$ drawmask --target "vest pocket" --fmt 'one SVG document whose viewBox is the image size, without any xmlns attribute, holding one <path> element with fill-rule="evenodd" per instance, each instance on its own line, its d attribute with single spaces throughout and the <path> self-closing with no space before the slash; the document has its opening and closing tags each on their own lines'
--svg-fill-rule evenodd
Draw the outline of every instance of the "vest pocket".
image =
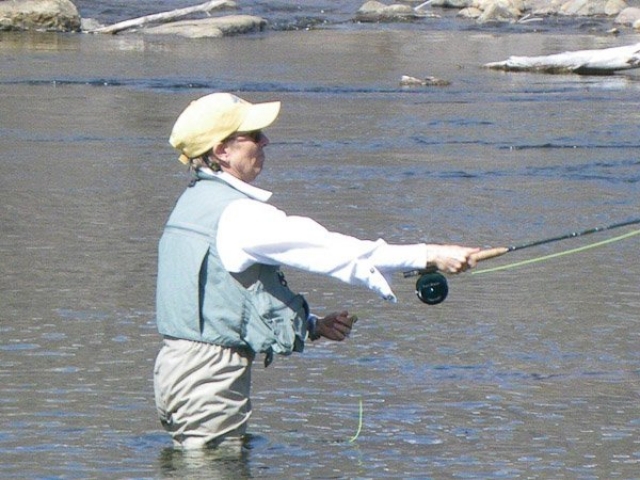
<svg viewBox="0 0 640 480">
<path fill-rule="evenodd" d="M 247 288 L 247 299 L 248 303 L 243 322 L 243 339 L 257 352 L 266 352 L 270 350 L 276 353 L 288 355 L 294 351 L 301 351 L 306 332 L 307 305 L 304 297 L 291 291 L 283 280 L 280 272 L 272 267 L 263 265 L 257 282 Z"/>
</svg>

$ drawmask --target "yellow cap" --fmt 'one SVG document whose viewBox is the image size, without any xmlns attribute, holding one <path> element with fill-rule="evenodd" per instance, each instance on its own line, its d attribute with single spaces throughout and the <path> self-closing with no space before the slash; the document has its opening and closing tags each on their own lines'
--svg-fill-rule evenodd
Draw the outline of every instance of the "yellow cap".
<svg viewBox="0 0 640 480">
<path fill-rule="evenodd" d="M 181 152 L 180 161 L 187 164 L 191 158 L 195 158 L 203 154 L 231 135 L 237 132 L 249 132 L 262 129 L 272 124 L 276 119 L 279 113 L 281 104 L 279 101 L 253 104 L 229 93 L 214 93 L 200 98 L 192 102 L 180 115 L 174 125 L 169 141 L 172 146 Z"/>
</svg>

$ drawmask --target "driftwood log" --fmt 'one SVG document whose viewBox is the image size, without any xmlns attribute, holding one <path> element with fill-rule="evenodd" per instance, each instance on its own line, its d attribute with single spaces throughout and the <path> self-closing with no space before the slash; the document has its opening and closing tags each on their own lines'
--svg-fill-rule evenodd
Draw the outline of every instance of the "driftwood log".
<svg viewBox="0 0 640 480">
<path fill-rule="evenodd" d="M 489 63 L 484 65 L 485 68 L 506 71 L 526 71 L 548 73 L 572 73 L 584 75 L 610 75 L 618 71 L 640 68 L 640 43 L 634 45 L 602 49 L 567 52 L 546 56 L 527 57 L 519 56 L 512 56 L 505 61 Z"/>
<path fill-rule="evenodd" d="M 214 0 L 198 5 L 156 14 L 149 15 L 128 20 L 111 25 L 95 29 L 89 31 L 89 33 L 98 33 L 115 34 L 122 31 L 143 26 L 150 24 L 164 23 L 171 22 L 177 19 L 196 13 L 203 12 L 208 13 L 215 9 L 230 7 L 235 7 L 237 3 L 227 0 Z"/>
</svg>

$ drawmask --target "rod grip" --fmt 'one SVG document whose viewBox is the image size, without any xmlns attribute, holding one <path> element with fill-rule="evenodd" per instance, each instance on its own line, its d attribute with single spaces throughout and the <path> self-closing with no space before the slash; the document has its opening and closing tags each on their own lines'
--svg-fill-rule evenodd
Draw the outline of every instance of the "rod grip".
<svg viewBox="0 0 640 480">
<path fill-rule="evenodd" d="M 509 248 L 505 247 L 495 247 L 493 248 L 485 249 L 471 255 L 471 258 L 477 262 L 497 257 L 505 254 L 509 252 Z"/>
<path fill-rule="evenodd" d="M 497 257 L 505 254 L 511 251 L 508 247 L 495 247 L 493 248 L 485 249 L 471 255 L 471 258 L 478 262 L 489 259 Z M 416 269 L 409 271 L 404 272 L 403 275 L 406 278 L 419 275 L 426 273 L 432 273 L 437 271 L 437 268 L 434 266 L 430 266 L 429 268 L 421 269 Z"/>
</svg>

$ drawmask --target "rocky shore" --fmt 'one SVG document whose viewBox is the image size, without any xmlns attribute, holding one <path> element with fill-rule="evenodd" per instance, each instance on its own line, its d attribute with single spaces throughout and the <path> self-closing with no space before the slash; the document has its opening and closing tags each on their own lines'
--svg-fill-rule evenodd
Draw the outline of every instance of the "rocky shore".
<svg viewBox="0 0 640 480">
<path fill-rule="evenodd" d="M 260 17 L 239 14 L 240 7 L 233 1 L 208 2 L 196 7 L 190 13 L 167 12 L 125 22 L 122 28 L 106 28 L 93 20 L 82 18 L 75 4 L 70 0 L 0 0 L 0 31 L 30 31 L 109 33 L 135 32 L 146 34 L 165 34 L 192 37 L 217 37 L 255 32 L 268 28 L 268 21 Z M 417 22 L 427 18 L 438 18 L 445 9 L 457 9 L 457 17 L 482 24 L 493 23 L 519 23 L 534 22 L 552 16 L 596 18 L 605 22 L 610 22 L 612 31 L 621 28 L 640 30 L 640 0 L 430 0 L 426 2 L 411 0 L 399 0 L 387 3 L 371 0 L 364 3 L 352 16 L 351 21 L 364 23 L 381 22 Z M 217 16 L 210 16 L 213 10 L 217 11 Z"/>
</svg>

